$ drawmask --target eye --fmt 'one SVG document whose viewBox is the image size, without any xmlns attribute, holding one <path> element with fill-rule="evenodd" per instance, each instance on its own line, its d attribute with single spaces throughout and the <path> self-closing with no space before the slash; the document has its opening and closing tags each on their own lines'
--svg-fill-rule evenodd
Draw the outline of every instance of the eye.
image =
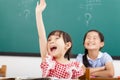
<svg viewBox="0 0 120 80">
<path fill-rule="evenodd" d="M 96 40 L 98 38 L 96 37 L 92 38 Z"/>
<path fill-rule="evenodd" d="M 48 40 L 49 41 L 51 41 L 50 37 Z"/>
<path fill-rule="evenodd" d="M 90 37 L 86 38 L 89 39 L 90 39 Z"/>
<path fill-rule="evenodd" d="M 57 36 L 56 39 L 59 39 L 61 37 Z"/>
<path fill-rule="evenodd" d="M 92 39 L 97 39 L 95 37 Z"/>
<path fill-rule="evenodd" d="M 90 39 L 90 37 L 86 37 L 86 39 Z"/>
</svg>

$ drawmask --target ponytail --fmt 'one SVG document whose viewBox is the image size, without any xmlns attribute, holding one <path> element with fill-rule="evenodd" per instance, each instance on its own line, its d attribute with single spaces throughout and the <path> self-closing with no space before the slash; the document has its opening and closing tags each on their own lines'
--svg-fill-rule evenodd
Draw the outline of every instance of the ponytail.
<svg viewBox="0 0 120 80">
<path fill-rule="evenodd" d="M 91 67 L 91 66 L 87 58 L 88 51 L 89 50 L 85 49 L 85 54 L 83 56 L 83 63 L 85 66 L 86 67 Z"/>
</svg>

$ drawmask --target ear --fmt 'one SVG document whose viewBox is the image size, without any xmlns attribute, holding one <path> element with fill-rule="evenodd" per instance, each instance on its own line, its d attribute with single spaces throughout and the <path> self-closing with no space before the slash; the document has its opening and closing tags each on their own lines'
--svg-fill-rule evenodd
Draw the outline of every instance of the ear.
<svg viewBox="0 0 120 80">
<path fill-rule="evenodd" d="M 72 45 L 72 43 L 71 42 L 67 42 L 65 45 L 65 49 L 69 49 Z"/>
<path fill-rule="evenodd" d="M 101 42 L 100 48 L 101 47 L 105 46 L 104 45 L 104 42 Z"/>
</svg>

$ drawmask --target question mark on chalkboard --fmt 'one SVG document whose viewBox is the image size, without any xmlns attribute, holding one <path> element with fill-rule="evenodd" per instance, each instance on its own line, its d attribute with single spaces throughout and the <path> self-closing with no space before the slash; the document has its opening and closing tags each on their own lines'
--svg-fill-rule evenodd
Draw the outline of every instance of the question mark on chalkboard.
<svg viewBox="0 0 120 80">
<path fill-rule="evenodd" d="M 25 19 L 26 18 L 30 15 L 30 10 L 26 9 L 27 10 L 24 10 Z"/>
<path fill-rule="evenodd" d="M 84 15 L 86 19 L 86 25 L 88 26 L 90 21 L 92 17 L 93 16 L 89 13 L 85 13 L 85 15 Z"/>
</svg>

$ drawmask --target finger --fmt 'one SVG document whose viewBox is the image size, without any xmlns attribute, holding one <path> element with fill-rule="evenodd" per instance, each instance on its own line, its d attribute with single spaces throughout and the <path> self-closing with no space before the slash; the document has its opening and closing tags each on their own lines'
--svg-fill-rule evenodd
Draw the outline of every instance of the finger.
<svg viewBox="0 0 120 80">
<path fill-rule="evenodd" d="M 37 7 L 39 5 L 39 1 L 37 1 Z"/>
<path fill-rule="evenodd" d="M 38 1 L 41 3 L 42 1 L 43 0 Z"/>
<path fill-rule="evenodd" d="M 40 0 L 40 4 L 44 4 L 45 2 L 45 0 Z"/>
<path fill-rule="evenodd" d="M 42 1 L 45 2 L 45 0 Z"/>
</svg>

